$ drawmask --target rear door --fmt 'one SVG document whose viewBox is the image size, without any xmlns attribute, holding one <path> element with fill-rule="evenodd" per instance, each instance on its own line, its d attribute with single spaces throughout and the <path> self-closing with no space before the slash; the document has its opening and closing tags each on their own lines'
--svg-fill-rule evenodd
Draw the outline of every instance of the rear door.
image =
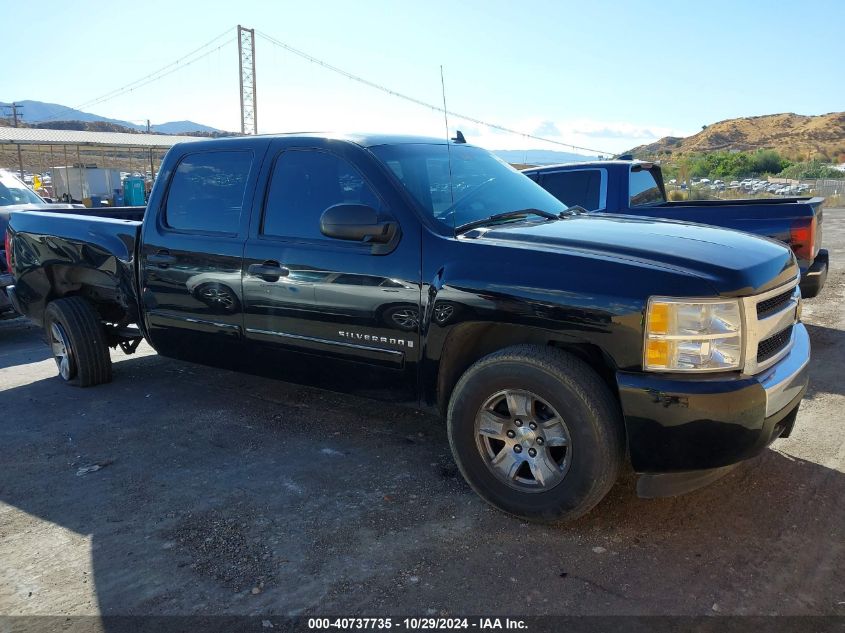
<svg viewBox="0 0 845 633">
<path fill-rule="evenodd" d="M 602 168 L 587 168 L 545 172 L 540 173 L 538 183 L 558 199 L 569 206 L 578 205 L 589 211 L 598 211 L 605 210 L 607 205 L 607 170 Z"/>
<path fill-rule="evenodd" d="M 416 390 L 416 364 L 419 357 L 420 259 L 419 225 L 408 221 L 377 181 L 386 177 L 373 170 L 376 161 L 360 147 L 344 142 L 326 146 L 317 138 L 312 145 L 294 145 L 280 141 L 270 149 L 266 170 L 266 194 L 256 206 L 244 254 L 244 323 L 246 340 L 281 370 L 295 368 L 295 376 L 281 372 L 284 378 L 395 400 L 413 400 Z M 369 205 L 400 224 L 401 238 L 387 250 L 374 248 L 372 244 L 326 237 L 320 231 L 320 217 L 327 208 L 341 203 Z M 292 359 L 287 353 L 300 355 Z"/>
<path fill-rule="evenodd" d="M 208 351 L 221 341 L 242 342 L 243 302 L 241 285 L 243 248 L 248 228 L 250 207 L 262 156 L 267 143 L 198 143 L 198 150 L 184 153 L 164 176 L 168 177 L 166 191 L 150 202 L 157 207 L 149 210 L 144 224 L 139 266 L 146 327 L 153 345 L 162 354 L 196 358 L 196 352 Z"/>
</svg>

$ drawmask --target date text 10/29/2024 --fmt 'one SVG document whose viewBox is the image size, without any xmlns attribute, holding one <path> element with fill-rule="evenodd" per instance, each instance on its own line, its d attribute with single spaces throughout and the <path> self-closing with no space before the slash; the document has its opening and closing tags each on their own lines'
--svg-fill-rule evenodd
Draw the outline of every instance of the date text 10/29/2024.
<svg viewBox="0 0 845 633">
<path fill-rule="evenodd" d="M 529 627 L 523 619 L 501 618 L 496 617 L 458 618 L 416 617 L 406 618 L 374 618 L 309 618 L 307 624 L 309 630 L 386 630 L 390 629 L 405 630 L 474 630 L 483 631 L 506 630 L 525 630 Z"/>
</svg>

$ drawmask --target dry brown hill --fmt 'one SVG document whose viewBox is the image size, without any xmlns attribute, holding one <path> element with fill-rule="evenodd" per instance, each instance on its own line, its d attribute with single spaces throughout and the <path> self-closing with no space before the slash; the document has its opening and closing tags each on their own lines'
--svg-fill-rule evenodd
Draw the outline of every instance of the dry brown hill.
<svg viewBox="0 0 845 633">
<path fill-rule="evenodd" d="M 665 137 L 654 143 L 635 148 L 630 152 L 640 157 L 663 157 L 715 151 L 751 151 L 761 149 L 772 149 L 793 160 L 819 159 L 833 161 L 845 161 L 845 111 L 816 116 L 806 116 L 789 113 L 731 119 L 712 124 L 693 136 L 684 138 L 674 137 Z"/>
</svg>

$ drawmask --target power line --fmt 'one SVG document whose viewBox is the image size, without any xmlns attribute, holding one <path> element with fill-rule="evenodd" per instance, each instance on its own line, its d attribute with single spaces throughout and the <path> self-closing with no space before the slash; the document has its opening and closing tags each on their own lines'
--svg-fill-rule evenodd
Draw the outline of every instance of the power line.
<svg viewBox="0 0 845 633">
<path fill-rule="evenodd" d="M 444 108 L 391 89 L 387 87 L 354 74 L 315 57 L 301 50 L 291 46 L 263 32 L 256 30 L 257 34 L 270 43 L 306 60 L 359 83 L 390 95 L 429 109 L 457 118 L 490 128 L 531 139 L 569 148 L 599 154 L 611 155 L 615 153 L 575 145 L 542 137 L 513 129 L 466 115 L 451 111 L 447 113 Z"/>
<path fill-rule="evenodd" d="M 62 110 L 38 122 L 47 122 L 60 118 L 65 112 L 93 106 L 118 97 L 154 82 L 191 65 L 218 51 L 235 40 L 230 39 L 198 56 L 193 56 L 212 45 L 228 34 L 232 34 L 233 28 L 228 28 L 227 30 L 197 48 L 153 72 L 93 99 L 74 107 L 66 107 Z"/>
</svg>

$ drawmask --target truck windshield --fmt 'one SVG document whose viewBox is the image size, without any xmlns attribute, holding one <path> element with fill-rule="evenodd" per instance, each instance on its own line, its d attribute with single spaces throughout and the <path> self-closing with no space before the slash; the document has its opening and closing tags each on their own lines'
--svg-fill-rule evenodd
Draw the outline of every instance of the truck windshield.
<svg viewBox="0 0 845 633">
<path fill-rule="evenodd" d="M 6 206 L 24 204 L 44 204 L 44 200 L 39 197 L 22 182 L 17 178 L 8 172 L 0 170 L 0 206 Z"/>
<path fill-rule="evenodd" d="M 531 180 L 485 150 L 476 147 L 457 145 L 421 144 L 377 145 L 369 149 L 385 163 L 423 210 L 440 223 L 450 229 L 488 218 L 493 215 L 528 209 L 535 209 L 558 215 L 568 207 Z"/>
</svg>

